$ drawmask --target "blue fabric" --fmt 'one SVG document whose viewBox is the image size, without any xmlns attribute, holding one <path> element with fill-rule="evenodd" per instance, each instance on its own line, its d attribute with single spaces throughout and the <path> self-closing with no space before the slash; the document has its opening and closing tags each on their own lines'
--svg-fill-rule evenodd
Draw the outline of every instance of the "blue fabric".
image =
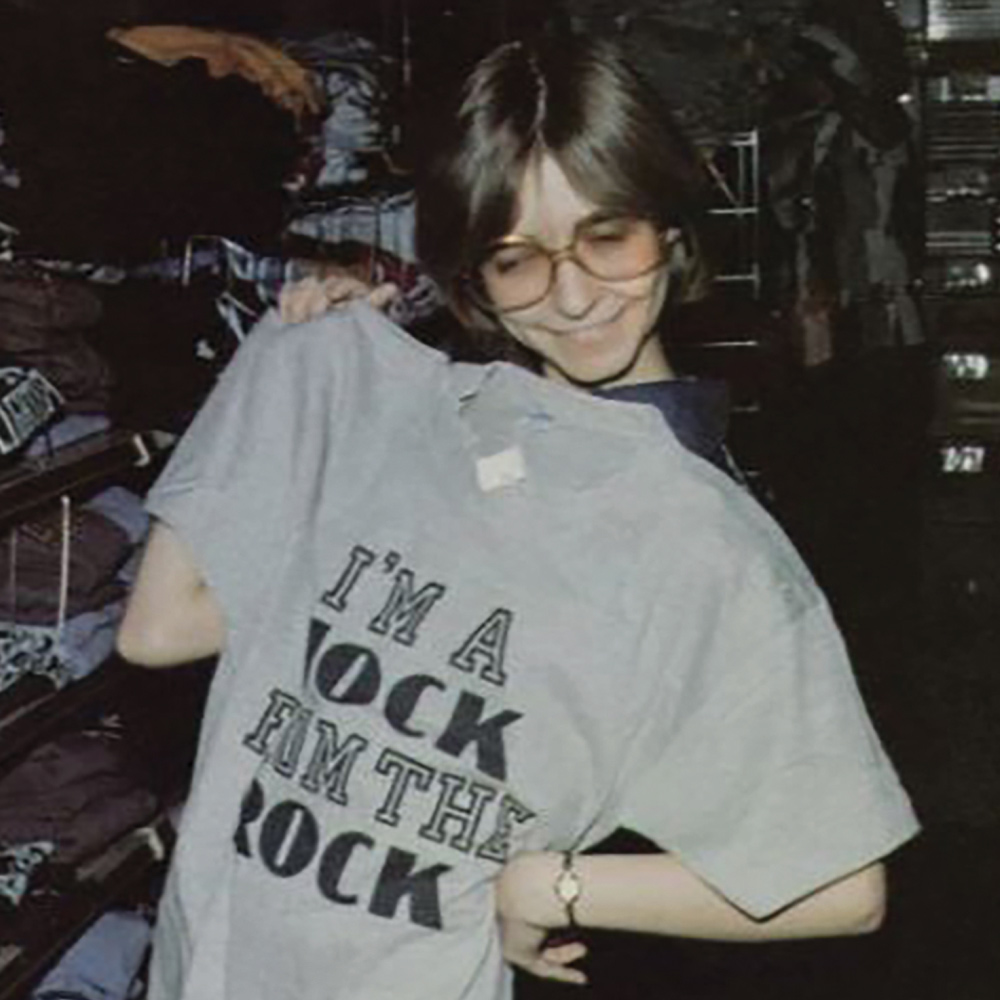
<svg viewBox="0 0 1000 1000">
<path fill-rule="evenodd" d="M 682 445 L 694 453 L 712 462 L 730 475 L 734 475 L 734 467 L 726 452 L 724 445 L 727 432 L 730 408 L 728 387 L 722 381 L 706 379 L 681 378 L 595 390 L 594 394 L 603 398 L 651 405 L 658 409 Z"/>
<path fill-rule="evenodd" d="M 33 1000 L 125 1000 L 142 965 L 151 936 L 150 924 L 139 914 L 127 911 L 109 911 L 97 920 L 48 974 L 32 995 Z"/>
</svg>

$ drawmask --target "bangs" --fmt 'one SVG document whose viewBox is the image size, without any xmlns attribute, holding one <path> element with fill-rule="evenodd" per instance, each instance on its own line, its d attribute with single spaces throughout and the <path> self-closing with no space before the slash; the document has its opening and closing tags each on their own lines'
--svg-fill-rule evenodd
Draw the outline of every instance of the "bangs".
<svg viewBox="0 0 1000 1000">
<path fill-rule="evenodd" d="M 612 211 L 649 218 L 664 226 L 698 216 L 705 198 L 706 178 L 696 149 L 674 123 L 657 95 L 604 51 L 592 52 L 582 58 L 575 74 L 552 74 L 549 113 L 543 129 L 546 148 L 557 160 L 576 190 L 590 201 Z"/>
</svg>

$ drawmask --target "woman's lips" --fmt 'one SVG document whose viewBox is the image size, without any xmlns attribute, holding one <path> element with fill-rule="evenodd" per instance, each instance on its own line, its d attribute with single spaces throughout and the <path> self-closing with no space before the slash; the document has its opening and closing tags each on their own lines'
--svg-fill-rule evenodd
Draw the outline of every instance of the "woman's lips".
<svg viewBox="0 0 1000 1000">
<path fill-rule="evenodd" d="M 589 321 L 584 324 L 578 324 L 565 328 L 555 328 L 547 326 L 540 327 L 543 331 L 557 337 L 563 337 L 588 333 L 600 330 L 613 324 L 621 317 L 621 310 L 619 312 L 608 318 L 597 321 Z"/>
</svg>

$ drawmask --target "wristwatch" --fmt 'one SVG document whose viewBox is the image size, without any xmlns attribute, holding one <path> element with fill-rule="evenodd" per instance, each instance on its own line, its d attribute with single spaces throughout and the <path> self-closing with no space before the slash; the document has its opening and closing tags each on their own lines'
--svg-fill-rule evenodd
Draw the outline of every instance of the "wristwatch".
<svg viewBox="0 0 1000 1000">
<path fill-rule="evenodd" d="M 553 886 L 556 896 L 565 909 L 568 927 L 573 930 L 578 928 L 575 912 L 576 905 L 582 894 L 583 887 L 581 879 L 574 865 L 574 855 L 572 851 L 563 851 L 562 856 L 562 863 Z"/>
</svg>

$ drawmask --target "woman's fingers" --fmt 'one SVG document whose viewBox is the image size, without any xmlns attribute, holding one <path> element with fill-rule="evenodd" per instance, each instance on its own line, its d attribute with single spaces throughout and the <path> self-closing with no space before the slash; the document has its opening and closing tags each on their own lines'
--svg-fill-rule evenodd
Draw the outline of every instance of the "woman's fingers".
<svg viewBox="0 0 1000 1000">
<path fill-rule="evenodd" d="M 328 310 L 327 293 L 322 282 L 317 278 L 311 276 L 285 285 L 280 289 L 278 307 L 282 320 L 287 323 L 300 323 L 321 315 Z"/>
<path fill-rule="evenodd" d="M 363 297 L 376 309 L 384 309 L 399 293 L 398 287 L 391 283 L 385 283 L 374 287 L 354 277 L 341 275 L 322 278 L 310 276 L 283 286 L 279 294 L 278 308 L 283 321 L 287 323 L 300 323 L 316 318 L 343 304 Z"/>
<path fill-rule="evenodd" d="M 549 942 L 551 933 L 545 928 L 515 917 L 499 915 L 500 931 L 504 958 L 511 964 L 535 976 L 576 985 L 586 985 L 587 974 L 571 965 L 588 954 L 586 946 L 579 940 Z"/>
<path fill-rule="evenodd" d="M 400 289 L 394 283 L 388 282 L 375 287 L 368 296 L 368 302 L 376 309 L 382 310 L 386 309 L 389 304 L 400 295 Z"/>
<path fill-rule="evenodd" d="M 541 953 L 541 957 L 548 962 L 560 965 L 567 965 L 580 960 L 586 956 L 588 948 L 583 942 L 576 941 L 545 947 Z"/>
<path fill-rule="evenodd" d="M 536 975 L 575 985 L 586 985 L 588 980 L 585 972 L 572 966 L 586 956 L 589 950 L 581 940 L 545 946 L 539 954 Z"/>
<path fill-rule="evenodd" d="M 526 970 L 539 977 L 576 985 L 585 985 L 589 982 L 586 973 L 572 965 L 586 956 L 588 949 L 582 942 L 576 941 L 566 943 L 544 947 L 529 965 L 525 966 Z"/>
</svg>

